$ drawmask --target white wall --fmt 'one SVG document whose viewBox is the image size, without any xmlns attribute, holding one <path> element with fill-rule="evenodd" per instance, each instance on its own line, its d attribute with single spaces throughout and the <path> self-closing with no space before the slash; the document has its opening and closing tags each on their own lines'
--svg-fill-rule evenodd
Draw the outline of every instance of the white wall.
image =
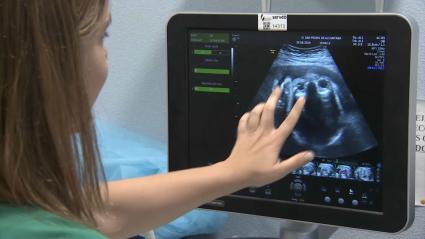
<svg viewBox="0 0 425 239">
<path fill-rule="evenodd" d="M 178 11 L 238 12 L 258 12 L 260 8 L 260 0 L 124 0 L 112 0 L 113 23 L 110 29 L 111 37 L 106 41 L 109 48 L 110 73 L 109 78 L 94 108 L 98 116 L 120 123 L 130 129 L 157 140 L 166 142 L 166 45 L 166 24 L 169 18 Z M 272 11 L 280 12 L 369 12 L 374 10 L 374 1 L 368 0 L 273 0 Z M 387 0 L 385 9 L 388 11 L 399 12 L 412 17 L 421 25 L 425 25 L 425 0 Z M 418 99 L 425 99 L 425 50 L 425 41 L 421 33 L 419 53 L 420 57 L 419 68 Z"/>
</svg>

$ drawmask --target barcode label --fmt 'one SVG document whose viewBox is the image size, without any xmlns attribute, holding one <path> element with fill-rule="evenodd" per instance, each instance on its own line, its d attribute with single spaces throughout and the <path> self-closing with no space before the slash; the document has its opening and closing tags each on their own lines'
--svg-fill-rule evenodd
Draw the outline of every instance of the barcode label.
<svg viewBox="0 0 425 239">
<path fill-rule="evenodd" d="M 263 22 L 263 30 L 270 30 L 270 22 Z"/>
<path fill-rule="evenodd" d="M 261 31 L 286 31 L 287 29 L 287 14 L 277 14 L 265 13 L 261 13 L 259 14 L 258 15 L 258 30 Z"/>
</svg>

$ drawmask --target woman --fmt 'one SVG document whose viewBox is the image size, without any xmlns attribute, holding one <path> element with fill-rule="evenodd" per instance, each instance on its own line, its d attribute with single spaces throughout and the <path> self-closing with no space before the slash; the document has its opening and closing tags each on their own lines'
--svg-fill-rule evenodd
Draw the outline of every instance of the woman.
<svg viewBox="0 0 425 239">
<path fill-rule="evenodd" d="M 280 89 L 276 89 L 265 103 L 260 104 L 240 119 L 237 141 L 231 154 L 226 160 L 211 166 L 152 176 L 108 183 L 104 182 L 90 109 L 107 77 L 107 51 L 103 45 L 107 27 L 111 21 L 109 0 L 1 0 L 0 8 L 0 154 L 0 238 L 126 238 L 161 225 L 204 203 L 248 186 L 260 186 L 276 181 L 313 158 L 313 152 L 302 152 L 284 161 L 279 161 L 278 154 L 283 143 L 291 132 L 303 108 L 304 100 L 299 100 L 286 120 L 276 129 L 273 122 L 275 106 L 280 96 Z"/>
</svg>

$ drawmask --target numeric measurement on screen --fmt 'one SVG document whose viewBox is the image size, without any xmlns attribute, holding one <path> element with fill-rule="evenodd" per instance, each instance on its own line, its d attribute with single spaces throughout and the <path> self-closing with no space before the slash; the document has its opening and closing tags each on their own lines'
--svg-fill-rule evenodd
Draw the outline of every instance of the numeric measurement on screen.
<svg viewBox="0 0 425 239">
<path fill-rule="evenodd" d="M 364 45 L 364 36 L 353 36 L 352 39 L 353 46 L 358 47 L 360 47 Z"/>
<path fill-rule="evenodd" d="M 380 71 L 385 70 L 385 60 L 386 52 L 385 54 L 386 41 L 386 37 L 380 35 L 372 38 L 361 35 L 352 35 L 352 46 L 365 49 L 363 55 L 371 58 L 372 62 L 367 68 L 368 70 L 375 71 Z"/>
</svg>

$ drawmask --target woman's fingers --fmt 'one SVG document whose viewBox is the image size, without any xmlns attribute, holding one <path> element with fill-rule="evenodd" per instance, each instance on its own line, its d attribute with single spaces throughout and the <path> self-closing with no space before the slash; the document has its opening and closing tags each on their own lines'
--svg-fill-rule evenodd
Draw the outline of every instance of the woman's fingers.
<svg viewBox="0 0 425 239">
<path fill-rule="evenodd" d="M 245 113 L 240 119 L 239 121 L 238 128 L 238 134 L 245 132 L 247 128 L 247 124 L 249 116 L 249 113 Z"/>
<path fill-rule="evenodd" d="M 264 106 L 264 108 L 261 120 L 261 127 L 262 127 L 266 130 L 270 130 L 274 129 L 274 119 L 275 111 L 276 107 L 281 95 L 281 92 L 280 87 L 276 87 L 268 99 Z"/>
<path fill-rule="evenodd" d="M 303 166 L 314 158 L 314 153 L 311 151 L 305 151 L 297 154 L 275 165 L 278 175 L 284 176 L 293 171 Z"/>
<path fill-rule="evenodd" d="M 278 137 L 284 140 L 290 135 L 298 121 L 299 118 L 302 112 L 305 102 L 305 101 L 304 97 L 300 97 L 286 118 L 282 123 L 277 129 L 277 134 L 280 136 Z"/>
<path fill-rule="evenodd" d="M 254 107 L 254 108 L 249 114 L 247 125 L 248 129 L 251 130 L 255 130 L 257 129 L 261 119 L 263 111 L 264 105 L 264 103 L 261 103 Z"/>
<path fill-rule="evenodd" d="M 298 100 L 289 114 L 282 124 L 277 129 L 274 124 L 276 107 L 279 101 L 281 94 L 280 88 L 275 88 L 266 103 L 262 103 L 256 106 L 249 112 L 242 116 L 239 122 L 238 129 L 238 138 L 233 150 L 227 161 L 231 167 L 240 167 L 239 169 L 249 180 L 249 185 L 264 185 L 281 178 L 290 172 L 304 165 L 314 157 L 313 153 L 308 151 L 300 153 L 284 161 L 279 161 L 279 153 L 282 145 L 295 126 L 303 109 L 305 102 L 303 98 Z M 254 131 L 256 134 L 249 134 Z"/>
</svg>

